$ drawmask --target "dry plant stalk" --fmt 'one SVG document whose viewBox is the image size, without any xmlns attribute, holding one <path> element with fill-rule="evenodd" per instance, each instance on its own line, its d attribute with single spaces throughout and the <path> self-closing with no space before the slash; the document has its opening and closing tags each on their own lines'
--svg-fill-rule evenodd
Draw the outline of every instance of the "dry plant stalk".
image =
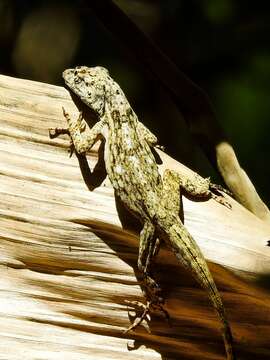
<svg viewBox="0 0 270 360">
<path fill-rule="evenodd" d="M 128 229 L 123 229 L 119 217 L 125 225 L 130 216 L 116 206 L 112 188 L 106 183 L 90 191 L 83 180 L 77 157 L 69 158 L 67 151 L 69 143 L 67 138 L 49 140 L 48 128 L 58 126 L 64 128 L 65 124 L 62 114 L 62 105 L 74 117 L 79 112 L 65 88 L 0 75 L 0 149 L 1 171 L 0 180 L 1 202 L 0 235 L 1 239 L 0 262 L 1 266 L 0 289 L 1 328 L 0 359 L 116 359 L 211 359 L 224 359 L 224 352 L 218 321 L 204 292 L 180 266 L 167 249 L 162 250 L 157 260 L 158 278 L 165 292 L 167 309 L 171 317 L 171 326 L 158 315 L 131 334 L 123 335 L 123 329 L 131 325 L 125 300 L 143 300 L 136 272 L 139 227 L 135 224 Z M 268 226 L 232 199 L 232 211 L 212 201 L 198 202 L 183 198 L 185 224 L 208 258 L 217 264 L 210 264 L 210 268 L 223 298 L 235 338 L 237 359 L 268 359 L 270 354 L 270 295 L 259 284 L 270 272 L 270 250 L 266 245 L 270 232 Z M 161 170 L 168 166 L 180 172 L 192 172 L 160 151 L 163 162 Z M 91 169 L 96 165 L 98 145 L 89 154 L 88 159 Z M 219 265 L 229 267 L 233 272 Z"/>
</svg>

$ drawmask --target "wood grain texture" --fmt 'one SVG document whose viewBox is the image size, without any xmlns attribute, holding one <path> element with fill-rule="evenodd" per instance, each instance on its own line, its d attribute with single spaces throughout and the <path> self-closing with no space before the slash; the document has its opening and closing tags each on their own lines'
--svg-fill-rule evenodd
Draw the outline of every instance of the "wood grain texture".
<svg viewBox="0 0 270 360">
<path fill-rule="evenodd" d="M 0 262 L 1 266 L 0 287 L 1 292 L 0 303 L 1 320 L 0 359 L 134 359 L 225 359 L 224 350 L 218 320 L 204 293 L 185 270 L 181 268 L 168 249 L 163 249 L 157 260 L 157 276 L 163 288 L 166 299 L 166 307 L 171 317 L 170 326 L 159 313 L 133 332 L 124 336 L 123 331 L 131 322 L 125 300 L 143 300 L 136 267 L 139 226 L 115 200 L 112 188 L 106 181 L 92 191 L 82 178 L 88 173 L 82 160 L 68 157 L 68 139 L 64 137 L 52 140 L 48 136 L 48 128 L 66 126 L 62 114 L 62 105 L 73 117 L 79 112 L 65 88 L 35 82 L 0 76 L 0 212 Z M 210 268 L 221 292 L 236 342 L 235 346 L 238 359 L 270 359 L 270 297 L 268 292 L 270 268 L 270 248 L 265 245 L 270 238 L 269 227 L 234 201 L 232 211 L 212 201 L 196 202 L 184 197 L 183 202 L 185 224 L 201 247 L 206 257 L 216 264 L 210 263 Z M 159 151 L 163 163 L 161 168 L 170 167 L 182 172 L 191 171 Z M 95 168 L 98 157 L 98 145 L 89 153 L 88 160 L 91 169 Z M 96 167 L 96 174 L 103 175 L 101 168 Z"/>
</svg>

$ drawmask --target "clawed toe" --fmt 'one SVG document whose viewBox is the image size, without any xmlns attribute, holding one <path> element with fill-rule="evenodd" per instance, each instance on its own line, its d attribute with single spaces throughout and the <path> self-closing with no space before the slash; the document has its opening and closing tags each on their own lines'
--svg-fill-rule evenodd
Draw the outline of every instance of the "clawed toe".
<svg viewBox="0 0 270 360">
<path fill-rule="evenodd" d="M 70 136 L 70 132 L 69 129 L 65 128 L 50 128 L 49 131 L 49 135 L 50 139 L 53 139 L 63 134 L 68 135 Z M 73 154 L 75 150 L 75 148 L 72 139 L 70 139 L 70 143 L 68 153 L 69 151 L 69 156 L 70 158 Z"/>
<path fill-rule="evenodd" d="M 155 148 L 159 149 L 163 151 L 165 151 L 165 146 L 158 144 L 157 145 L 156 143 Z"/>
<path fill-rule="evenodd" d="M 70 135 L 70 133 L 68 129 L 64 128 L 50 128 L 49 131 L 49 135 L 50 139 L 56 138 L 57 137 L 62 134 L 65 134 Z"/>
<path fill-rule="evenodd" d="M 73 143 L 71 139 L 68 151 L 69 155 L 69 157 L 73 157 L 72 156 L 75 150 L 74 144 Z"/>
<path fill-rule="evenodd" d="M 143 309 L 141 315 L 137 316 L 136 317 L 132 324 L 124 331 L 124 335 L 125 334 L 134 329 L 141 324 L 143 320 L 151 321 L 150 320 L 150 314 L 151 310 L 154 311 L 158 311 L 162 312 L 168 322 L 170 322 L 170 318 L 168 313 L 164 308 L 162 303 L 157 303 L 153 301 L 147 301 L 146 305 L 138 301 L 126 301 L 128 300 L 124 301 L 130 306 L 131 306 Z"/>
<path fill-rule="evenodd" d="M 150 301 L 147 301 L 146 305 L 138 301 L 124 301 L 130 306 L 136 307 L 138 308 L 142 308 L 143 310 L 140 316 L 137 316 L 131 325 L 125 330 L 124 329 L 124 334 L 125 334 L 139 326 L 144 319 L 150 320 L 149 316 L 151 303 Z"/>
<path fill-rule="evenodd" d="M 219 203 L 225 206 L 229 209 L 233 208 L 232 207 L 232 205 L 222 196 L 218 196 L 214 194 L 212 194 L 212 198 Z"/>
<path fill-rule="evenodd" d="M 211 181 L 210 185 L 210 189 L 216 191 L 220 192 L 220 191 L 225 193 L 230 196 L 233 197 L 233 193 L 229 190 L 218 184 L 212 183 Z"/>
</svg>

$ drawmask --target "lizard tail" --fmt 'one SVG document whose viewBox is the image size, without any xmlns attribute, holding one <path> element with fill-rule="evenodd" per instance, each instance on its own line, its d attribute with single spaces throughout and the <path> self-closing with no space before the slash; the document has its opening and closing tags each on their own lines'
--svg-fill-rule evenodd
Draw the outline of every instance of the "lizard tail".
<svg viewBox="0 0 270 360">
<path fill-rule="evenodd" d="M 209 298 L 213 305 L 220 319 L 223 326 L 223 337 L 227 356 L 227 360 L 235 360 L 232 346 L 233 340 L 231 330 L 221 298 L 203 255 L 200 249 L 193 238 L 183 226 L 181 222 L 180 224 L 175 224 L 170 227 L 169 234 L 167 233 L 166 239 L 173 250 L 176 256 L 179 260 L 188 270 L 192 272 L 193 276 L 199 283 L 207 291 Z"/>
</svg>

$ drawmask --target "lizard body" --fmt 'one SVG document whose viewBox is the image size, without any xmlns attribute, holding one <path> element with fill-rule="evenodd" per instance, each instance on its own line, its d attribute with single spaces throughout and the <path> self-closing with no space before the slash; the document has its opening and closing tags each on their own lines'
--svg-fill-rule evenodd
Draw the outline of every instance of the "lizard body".
<svg viewBox="0 0 270 360">
<path fill-rule="evenodd" d="M 143 227 L 140 234 L 140 240 L 138 266 L 150 284 L 157 287 L 149 272 L 151 261 L 157 251 L 159 239 L 167 244 L 173 251 L 179 260 L 192 274 L 202 287 L 206 290 L 211 301 L 218 314 L 223 327 L 223 336 L 228 360 L 235 360 L 232 348 L 232 336 L 230 328 L 222 301 L 206 262 L 197 244 L 182 223 L 179 216 L 180 208 L 180 191 L 182 187 L 191 195 L 201 197 L 214 197 L 211 191 L 210 180 L 202 178 L 198 175 L 192 180 L 182 178 L 176 171 L 166 170 L 162 179 L 150 147 L 157 145 L 157 138 L 139 121 L 119 85 L 110 77 L 108 72 L 105 68 L 99 67 L 90 68 L 83 66 L 79 66 L 74 69 L 65 70 L 62 75 L 68 87 L 76 94 L 95 112 L 99 120 L 91 129 L 86 126 L 81 114 L 79 119 L 73 120 L 64 111 L 68 124 L 68 130 L 77 153 L 83 154 L 91 148 L 99 137 L 105 138 L 105 149 L 104 153 L 106 170 L 116 194 L 130 211 L 141 220 Z M 55 136 L 62 132 L 58 129 Z"/>
</svg>

